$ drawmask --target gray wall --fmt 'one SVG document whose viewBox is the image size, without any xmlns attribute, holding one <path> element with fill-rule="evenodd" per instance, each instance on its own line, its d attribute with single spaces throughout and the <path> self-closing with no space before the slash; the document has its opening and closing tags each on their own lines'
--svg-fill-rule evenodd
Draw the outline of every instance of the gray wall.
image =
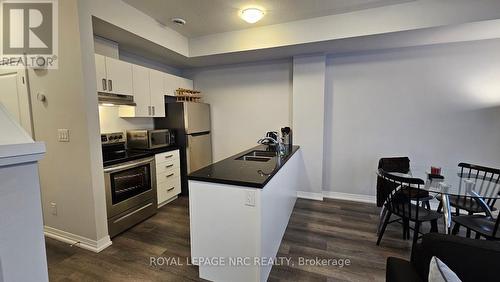
<svg viewBox="0 0 500 282">
<path fill-rule="evenodd" d="M 264 136 L 266 131 L 275 130 L 290 124 L 290 103 L 291 97 L 290 62 L 286 60 L 269 62 L 235 65 L 201 69 L 196 70 L 189 73 L 193 80 L 195 89 L 201 90 L 204 97 L 204 101 L 211 104 L 212 139 L 214 160 L 217 161 L 257 145 L 257 140 Z"/>
<path fill-rule="evenodd" d="M 384 156 L 410 156 L 412 168 L 424 169 L 436 164 L 446 169 L 455 169 L 459 161 L 464 161 L 500 167 L 500 51 L 500 40 L 491 40 L 388 51 L 328 59 L 327 66 L 326 121 L 325 125 L 326 137 L 324 177 L 324 190 L 356 194 L 375 195 L 375 171 L 379 157 Z"/>
</svg>

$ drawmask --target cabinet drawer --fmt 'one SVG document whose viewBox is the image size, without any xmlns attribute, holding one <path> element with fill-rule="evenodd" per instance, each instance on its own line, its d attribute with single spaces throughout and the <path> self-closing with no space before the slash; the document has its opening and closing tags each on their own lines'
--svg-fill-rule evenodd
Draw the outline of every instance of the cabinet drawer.
<svg viewBox="0 0 500 282">
<path fill-rule="evenodd" d="M 158 175 L 172 170 L 176 168 L 180 168 L 180 163 L 178 159 L 173 159 L 162 163 L 156 163 L 156 174 Z"/>
<path fill-rule="evenodd" d="M 179 167 L 173 168 L 168 170 L 164 172 L 160 173 L 156 175 L 157 180 L 156 178 L 157 183 L 161 183 L 169 181 L 172 179 L 174 179 L 180 177 L 180 169 Z"/>
<path fill-rule="evenodd" d="M 160 164 L 174 160 L 179 160 L 179 150 L 173 150 L 175 151 L 171 151 L 158 154 L 155 155 L 155 160 L 157 165 Z"/>
<path fill-rule="evenodd" d="M 180 177 L 176 177 L 176 178 L 170 180 L 162 183 L 158 183 L 157 186 L 158 204 L 160 204 L 177 195 L 181 193 L 181 186 Z"/>
</svg>

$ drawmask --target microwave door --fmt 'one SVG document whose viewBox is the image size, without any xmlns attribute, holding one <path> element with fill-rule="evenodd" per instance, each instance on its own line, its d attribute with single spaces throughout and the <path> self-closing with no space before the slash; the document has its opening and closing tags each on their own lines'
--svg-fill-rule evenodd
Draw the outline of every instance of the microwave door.
<svg viewBox="0 0 500 282">
<path fill-rule="evenodd" d="M 188 135 L 188 141 L 186 153 L 187 153 L 188 169 L 188 173 L 190 173 L 211 164 L 212 162 L 212 153 L 211 134 L 208 132 L 204 133 L 194 134 Z"/>
<path fill-rule="evenodd" d="M 200 103 L 184 102 L 184 118 L 185 124 L 186 134 L 200 133 L 210 131 L 210 104 Z"/>
</svg>

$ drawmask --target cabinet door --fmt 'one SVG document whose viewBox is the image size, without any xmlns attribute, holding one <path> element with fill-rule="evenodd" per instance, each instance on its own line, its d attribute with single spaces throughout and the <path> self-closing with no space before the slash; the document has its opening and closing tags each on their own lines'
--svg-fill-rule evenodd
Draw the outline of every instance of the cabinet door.
<svg viewBox="0 0 500 282">
<path fill-rule="evenodd" d="M 136 104 L 135 113 L 135 117 L 148 117 L 152 114 L 150 106 L 151 106 L 150 92 L 149 69 L 136 65 L 132 65 L 133 87 L 133 91 L 134 101 Z"/>
<path fill-rule="evenodd" d="M 97 87 L 97 91 L 100 92 L 107 92 L 107 83 L 106 68 L 105 57 L 101 55 L 95 54 L 96 75 Z"/>
<path fill-rule="evenodd" d="M 118 60 L 112 58 L 106 57 L 106 71 L 108 82 L 108 92 L 115 93 L 115 94 L 132 95 L 133 93 L 133 85 L 132 64 Z"/>
<path fill-rule="evenodd" d="M 164 82 L 165 94 L 169 96 L 174 96 L 176 95 L 176 91 L 178 87 L 178 83 L 176 80 L 176 76 L 169 74 L 165 73 L 164 76 Z"/>
<path fill-rule="evenodd" d="M 165 117 L 165 102 L 164 98 L 165 94 L 164 83 L 164 73 L 154 70 L 149 70 L 150 80 L 150 85 L 151 103 L 153 115 L 151 116 L 158 117 Z"/>
<path fill-rule="evenodd" d="M 193 82 L 192 80 L 181 77 L 178 77 L 177 81 L 178 85 L 178 88 L 191 89 L 191 90 L 194 89 L 193 86 Z"/>
<path fill-rule="evenodd" d="M 193 89 L 193 81 L 188 79 L 176 76 L 169 74 L 165 74 L 165 78 L 164 82 L 167 95 L 171 96 L 175 96 L 176 95 L 176 91 L 178 88 L 189 89 Z"/>
</svg>

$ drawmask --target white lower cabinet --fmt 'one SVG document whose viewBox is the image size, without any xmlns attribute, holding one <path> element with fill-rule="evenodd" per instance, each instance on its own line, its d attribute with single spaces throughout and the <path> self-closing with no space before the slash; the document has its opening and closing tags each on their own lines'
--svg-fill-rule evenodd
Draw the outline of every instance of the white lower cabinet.
<svg viewBox="0 0 500 282">
<path fill-rule="evenodd" d="M 158 154 L 155 155 L 156 171 L 157 193 L 158 206 L 162 206 L 181 193 L 180 166 L 179 154 L 179 150 L 175 150 L 167 152 Z"/>
</svg>

